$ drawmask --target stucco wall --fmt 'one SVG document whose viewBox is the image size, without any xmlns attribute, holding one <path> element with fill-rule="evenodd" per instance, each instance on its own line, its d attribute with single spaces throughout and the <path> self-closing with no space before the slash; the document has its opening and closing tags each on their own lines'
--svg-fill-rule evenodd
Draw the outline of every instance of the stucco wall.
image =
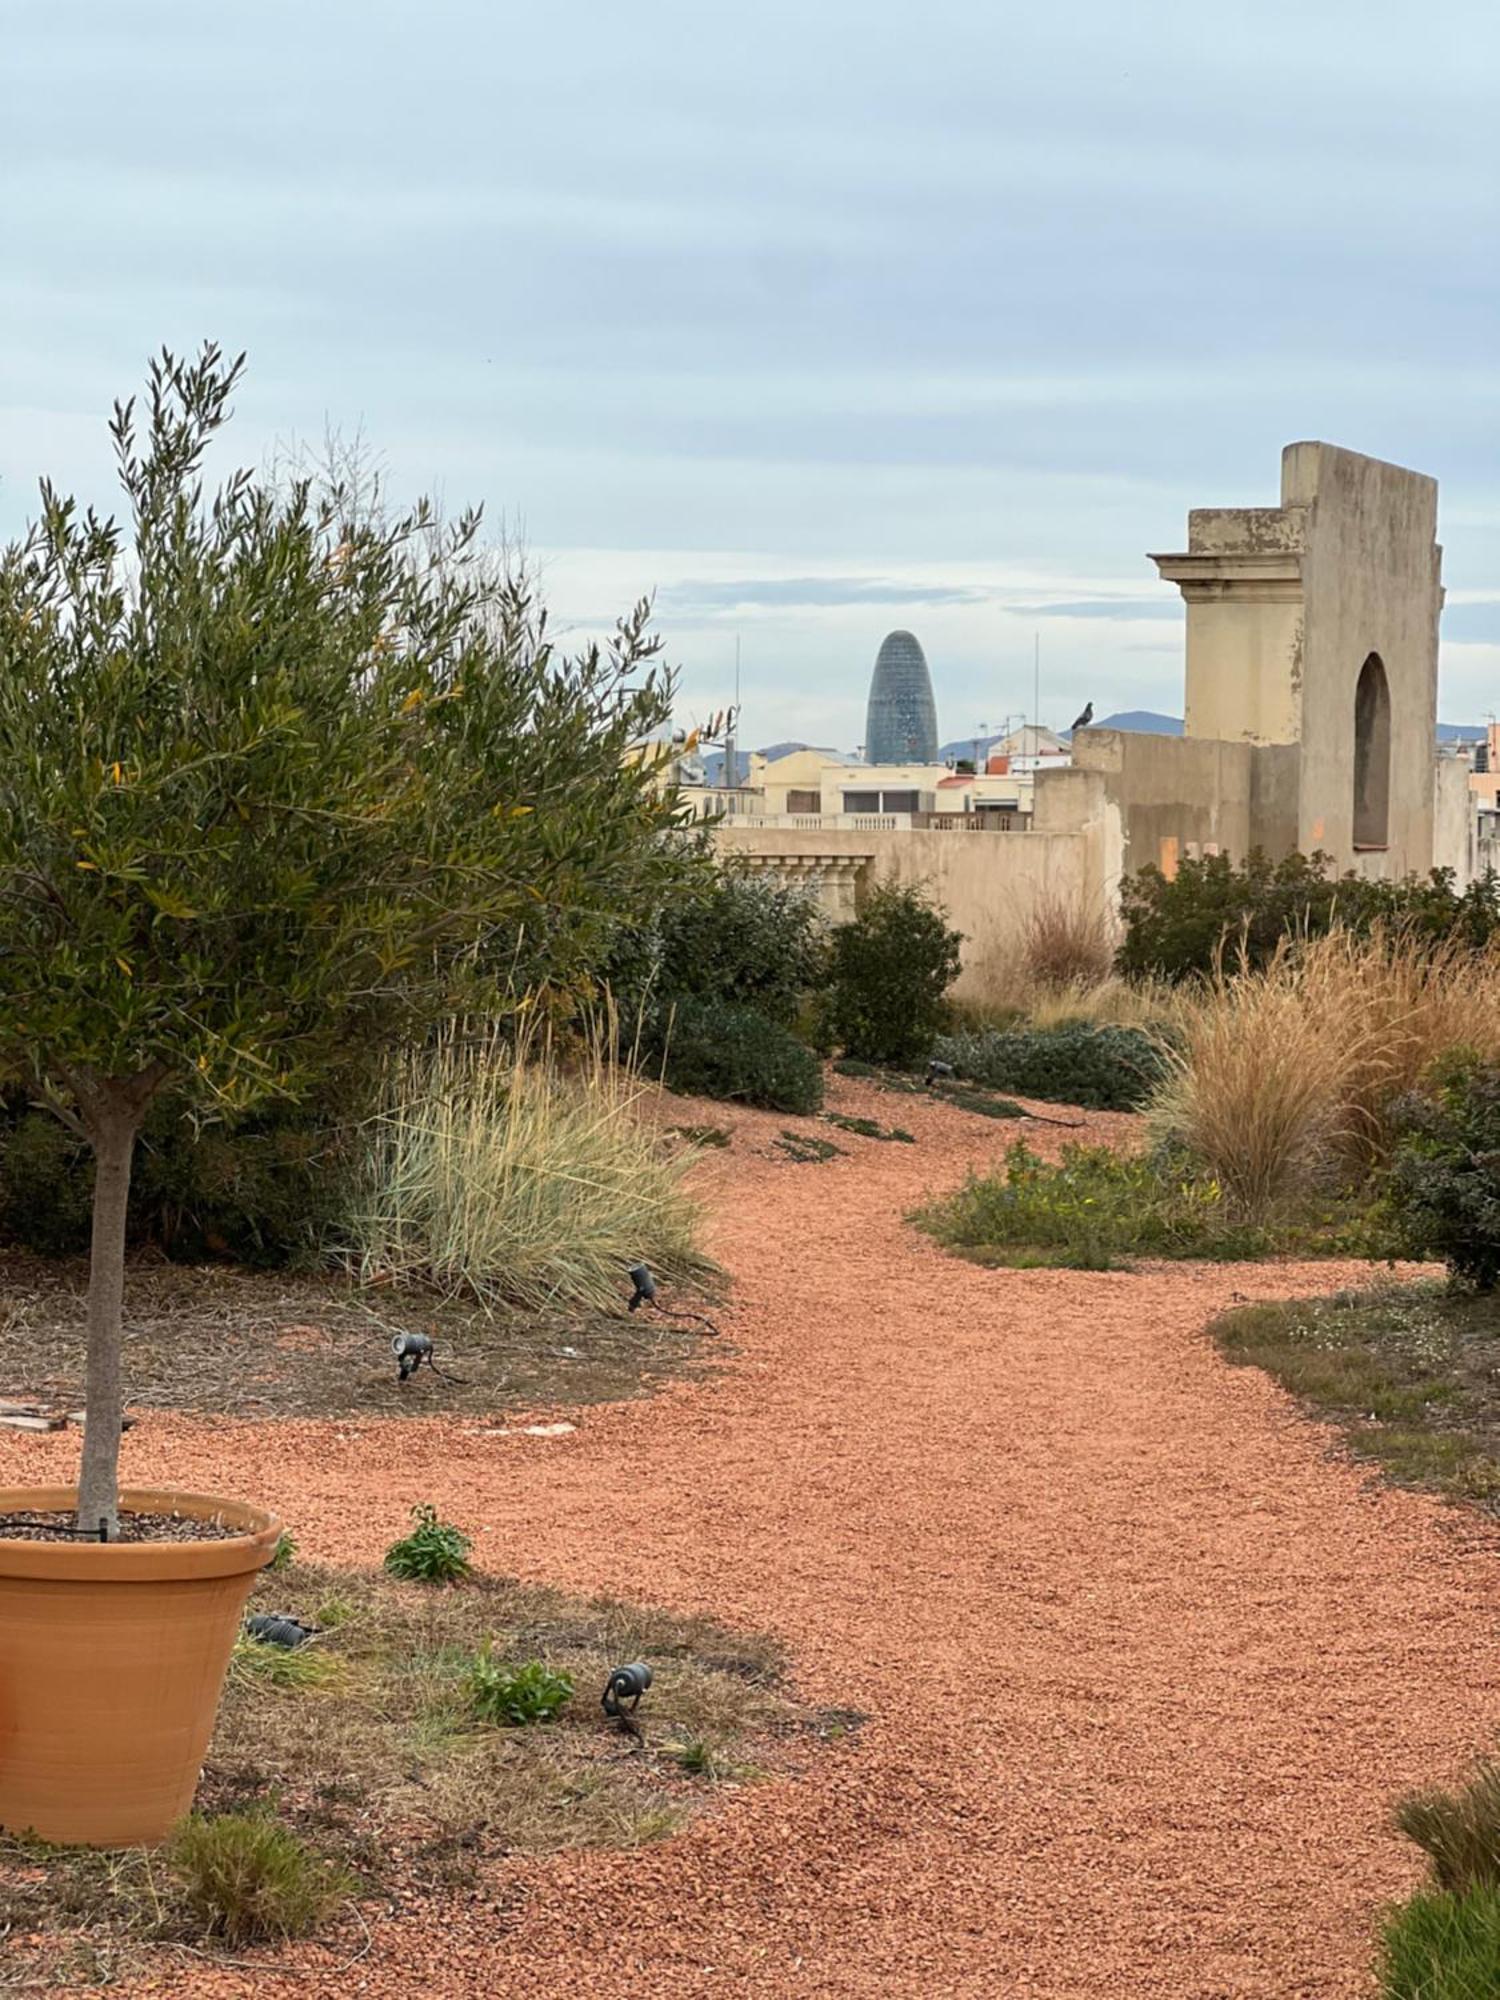
<svg viewBox="0 0 1500 2000">
<path fill-rule="evenodd" d="M 946 910 L 951 923 L 964 934 L 963 967 L 953 990 L 957 997 L 983 998 L 990 967 L 1019 947 L 1028 915 L 1046 897 L 1063 898 L 1106 916 L 1112 913 L 1109 876 L 1118 873 L 1105 819 L 1097 818 L 1071 832 L 901 831 L 886 833 L 831 829 L 756 828 L 753 824 L 721 825 L 714 830 L 715 847 L 723 856 L 739 855 L 785 879 L 805 882 L 836 919 L 852 914 L 848 895 L 878 881 L 927 886 Z"/>
<path fill-rule="evenodd" d="M 1075 765 L 1102 774 L 1108 799 L 1117 806 L 1121 820 L 1123 869 L 1131 874 L 1148 865 L 1169 866 L 1188 848 L 1216 848 L 1242 858 L 1251 844 L 1252 747 L 1247 743 L 1167 737 L 1147 733 L 1092 729 L 1078 733 L 1074 746 Z"/>
<path fill-rule="evenodd" d="M 1309 508 L 1303 564 L 1304 628 L 1299 844 L 1307 851 L 1320 847 L 1365 873 L 1397 877 L 1433 866 L 1434 752 L 1438 621 L 1441 607 L 1440 552 L 1436 546 L 1437 484 L 1424 475 L 1322 444 L 1289 445 L 1284 456 L 1284 499 Z M 1391 711 L 1389 839 L 1385 853 L 1355 854 L 1353 824 L 1355 688 L 1369 654 L 1378 654 L 1385 668 Z"/>
<path fill-rule="evenodd" d="M 1478 868 L 1477 817 L 1470 787 L 1468 766 L 1457 758 L 1443 757 L 1436 762 L 1435 781 L 1434 832 L 1432 866 L 1452 868 L 1459 889 L 1465 888 Z"/>
</svg>

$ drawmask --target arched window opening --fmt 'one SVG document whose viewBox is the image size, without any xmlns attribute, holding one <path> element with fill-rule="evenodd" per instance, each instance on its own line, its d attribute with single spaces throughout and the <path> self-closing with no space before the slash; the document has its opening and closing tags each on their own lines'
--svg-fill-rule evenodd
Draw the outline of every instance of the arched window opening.
<svg viewBox="0 0 1500 2000">
<path fill-rule="evenodd" d="M 1353 837 L 1355 849 L 1382 849 L 1388 846 L 1391 736 L 1389 690 L 1384 666 L 1378 654 L 1370 653 L 1360 672 L 1355 695 Z"/>
</svg>

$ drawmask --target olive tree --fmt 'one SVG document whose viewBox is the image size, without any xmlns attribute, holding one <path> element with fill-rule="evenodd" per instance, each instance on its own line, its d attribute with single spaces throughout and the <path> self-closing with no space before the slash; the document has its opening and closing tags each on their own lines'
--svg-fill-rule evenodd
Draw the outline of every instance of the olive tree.
<svg viewBox="0 0 1500 2000">
<path fill-rule="evenodd" d="M 669 867 L 675 805 L 622 750 L 665 717 L 669 695 L 640 606 L 604 652 L 557 661 L 529 605 L 497 586 L 479 555 L 477 514 L 439 528 L 425 504 L 396 520 L 373 520 L 343 492 L 235 472 L 211 490 L 203 473 L 242 367 L 209 345 L 193 360 L 157 359 L 142 404 L 116 404 L 110 430 L 127 509 L 123 522 L 80 506 L 43 481 L 36 523 L 0 556 L 0 1065 L 87 1143 L 95 1160 L 80 1521 L 117 1531 L 126 1209 L 135 1140 L 152 1100 L 171 1091 L 197 1116 L 232 1115 L 270 1099 L 306 1099 L 353 1057 L 421 1030 L 509 959 L 578 968 L 590 929 L 639 872 Z"/>
</svg>

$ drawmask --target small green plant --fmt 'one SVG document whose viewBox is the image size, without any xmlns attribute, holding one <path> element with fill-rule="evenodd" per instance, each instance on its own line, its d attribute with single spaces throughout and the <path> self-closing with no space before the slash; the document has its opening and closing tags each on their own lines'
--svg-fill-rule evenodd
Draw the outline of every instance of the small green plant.
<svg viewBox="0 0 1500 2000">
<path fill-rule="evenodd" d="M 948 927 L 944 912 L 921 889 L 886 884 L 872 891 L 855 920 L 836 929 L 831 938 L 827 1019 L 830 1034 L 842 1047 L 846 1057 L 878 1063 L 906 1064 L 927 1053 L 944 1020 L 944 994 L 959 970 L 962 935 Z"/>
<path fill-rule="evenodd" d="M 884 1141 L 892 1141 L 911 1144 L 915 1142 L 914 1135 L 899 1127 L 884 1128 L 877 1121 L 864 1117 L 829 1112 L 823 1114 L 826 1121 L 838 1128 L 854 1135 Z"/>
<path fill-rule="evenodd" d="M 290 1567 L 295 1558 L 296 1548 L 296 1541 L 290 1532 L 283 1531 L 277 1543 L 275 1551 L 267 1568 L 272 1571 L 282 1571 Z"/>
<path fill-rule="evenodd" d="M 692 1737 L 665 1747 L 683 1771 L 691 1775 L 706 1778 L 713 1782 L 720 1782 L 747 1774 L 744 1767 L 731 1759 L 718 1744 L 705 1737 Z"/>
<path fill-rule="evenodd" d="M 731 1135 L 723 1127 L 700 1125 L 677 1125 L 666 1128 L 670 1132 L 701 1148 L 726 1149 L 731 1146 Z"/>
<path fill-rule="evenodd" d="M 470 1574 L 469 1552 L 472 1546 L 470 1538 L 455 1526 L 441 1522 L 431 1504 L 422 1503 L 412 1507 L 411 1514 L 414 1525 L 410 1533 L 392 1544 L 384 1556 L 384 1566 L 389 1573 L 402 1579 L 435 1584 L 451 1584 Z"/>
<path fill-rule="evenodd" d="M 844 1150 L 829 1140 L 784 1129 L 773 1143 L 797 1163 L 824 1163 L 843 1154 Z"/>
<path fill-rule="evenodd" d="M 237 1948 L 260 1941 L 297 1938 L 312 1934 L 358 1887 L 351 1875 L 319 1854 L 267 1812 L 215 1816 L 191 1815 L 178 1829 L 167 1849 L 167 1861 L 180 1883 L 190 1914 L 205 1936 Z"/>
<path fill-rule="evenodd" d="M 489 1644 L 471 1660 L 464 1676 L 465 1697 L 473 1713 L 483 1722 L 511 1728 L 553 1721 L 573 1695 L 575 1685 L 568 1675 L 551 1671 L 542 1662 L 534 1660 L 515 1667 L 496 1658 Z"/>
</svg>

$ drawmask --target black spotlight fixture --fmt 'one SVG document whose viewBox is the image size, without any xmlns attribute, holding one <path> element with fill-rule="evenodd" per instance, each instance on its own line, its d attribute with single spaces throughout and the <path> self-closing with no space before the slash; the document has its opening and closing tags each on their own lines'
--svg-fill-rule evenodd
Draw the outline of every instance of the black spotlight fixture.
<svg viewBox="0 0 1500 2000">
<path fill-rule="evenodd" d="M 615 1668 L 610 1672 L 601 1697 L 601 1704 L 606 1716 L 632 1731 L 636 1727 L 631 1720 L 643 1694 L 652 1684 L 653 1674 L 650 1666 L 641 1661 Z"/>
<path fill-rule="evenodd" d="M 656 1304 L 657 1286 L 653 1275 L 648 1266 L 643 1262 L 629 1269 L 628 1275 L 634 1287 L 633 1295 L 629 1301 L 628 1310 L 633 1313 L 643 1304 Z"/>
<path fill-rule="evenodd" d="M 398 1360 L 398 1380 L 405 1383 L 424 1361 L 435 1369 L 433 1358 L 433 1341 L 427 1335 L 413 1332 L 396 1333 L 391 1342 L 391 1347 Z"/>
<path fill-rule="evenodd" d="M 247 1635 L 256 1641 L 288 1649 L 295 1649 L 306 1643 L 315 1636 L 317 1628 L 309 1626 L 297 1619 L 288 1616 L 259 1614 L 245 1618 L 244 1629 Z"/>
<path fill-rule="evenodd" d="M 929 1088 L 934 1081 L 940 1078 L 951 1078 L 955 1072 L 952 1064 L 932 1057 L 928 1063 L 924 1081 Z"/>
</svg>

